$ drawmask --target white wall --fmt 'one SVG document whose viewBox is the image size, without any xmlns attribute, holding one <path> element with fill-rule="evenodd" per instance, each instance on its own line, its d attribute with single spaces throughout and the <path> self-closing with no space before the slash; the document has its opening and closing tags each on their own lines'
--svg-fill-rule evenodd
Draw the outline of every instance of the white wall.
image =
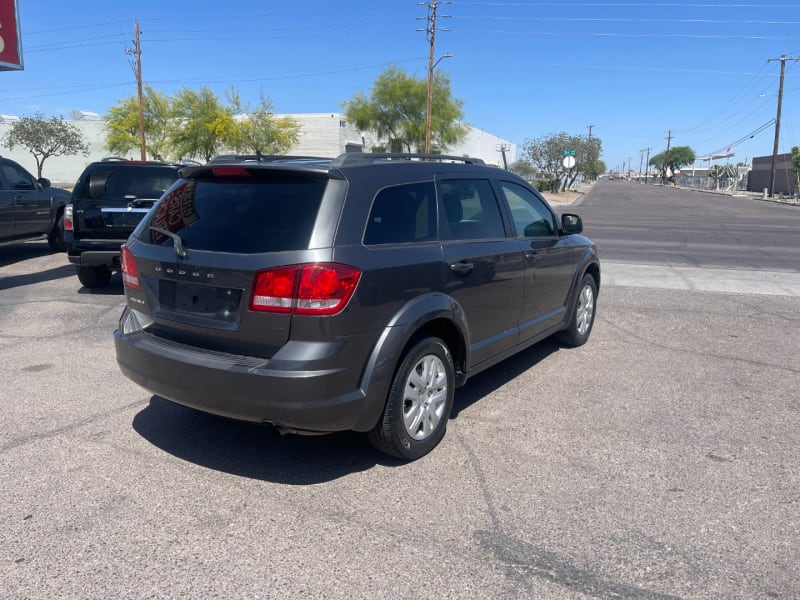
<svg viewBox="0 0 800 600">
<path fill-rule="evenodd" d="M 289 154 L 334 157 L 344 152 L 347 144 L 360 144 L 367 152 L 380 143 L 373 133 L 360 131 L 353 125 L 347 122 L 344 115 L 336 113 L 308 113 L 302 114 L 275 115 L 279 117 L 291 117 L 301 125 L 300 138 Z M 50 157 L 45 161 L 42 175 L 56 184 L 72 185 L 87 164 L 111 155 L 105 148 L 105 130 L 103 121 L 80 121 L 68 121 L 81 131 L 89 146 L 89 155 Z M 501 145 L 508 146 L 507 158 L 509 165 L 515 160 L 517 149 L 515 144 L 469 125 L 469 133 L 464 142 L 447 150 L 447 154 L 480 158 L 488 164 L 503 166 L 501 154 L 497 148 Z M 2 142 L 10 128 L 10 124 L 0 123 L 0 154 L 18 162 L 35 175 L 37 163 L 29 152 L 19 147 L 9 150 Z M 140 151 L 136 150 L 130 157 L 138 160 Z"/>
</svg>

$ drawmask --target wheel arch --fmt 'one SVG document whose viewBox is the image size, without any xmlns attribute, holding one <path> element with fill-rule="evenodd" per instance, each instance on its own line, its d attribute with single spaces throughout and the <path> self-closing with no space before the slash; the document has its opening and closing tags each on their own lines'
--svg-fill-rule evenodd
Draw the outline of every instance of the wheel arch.
<svg viewBox="0 0 800 600">
<path fill-rule="evenodd" d="M 395 372 L 409 348 L 425 337 L 438 337 L 446 344 L 452 356 L 456 374 L 456 387 L 462 385 L 466 380 L 465 368 L 468 363 L 468 330 L 463 318 L 463 311 L 457 310 L 457 305 L 451 296 L 441 293 L 430 293 L 418 297 L 405 304 L 396 314 L 380 335 L 366 364 L 360 386 L 367 399 L 364 411 L 355 429 L 361 431 L 371 430 L 381 417 Z"/>
</svg>

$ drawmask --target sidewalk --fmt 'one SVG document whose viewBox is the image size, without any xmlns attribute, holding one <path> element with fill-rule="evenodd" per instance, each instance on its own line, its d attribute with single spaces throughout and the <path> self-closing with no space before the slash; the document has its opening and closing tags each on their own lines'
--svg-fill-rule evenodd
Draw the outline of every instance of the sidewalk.
<svg viewBox="0 0 800 600">
<path fill-rule="evenodd" d="M 558 193 L 548 192 L 540 192 L 549 203 L 556 205 L 567 205 L 571 204 L 590 191 L 594 184 L 593 182 L 579 185 L 576 190 L 570 190 Z"/>
</svg>

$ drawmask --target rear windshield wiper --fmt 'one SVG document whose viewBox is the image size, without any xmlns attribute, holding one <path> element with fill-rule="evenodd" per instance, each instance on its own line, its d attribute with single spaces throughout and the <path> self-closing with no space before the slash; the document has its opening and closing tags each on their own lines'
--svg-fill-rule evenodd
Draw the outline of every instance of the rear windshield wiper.
<svg viewBox="0 0 800 600">
<path fill-rule="evenodd" d="M 166 236 L 172 239 L 174 243 L 174 248 L 179 258 L 188 258 L 188 252 L 185 250 L 182 239 L 177 234 L 163 228 L 155 226 L 149 226 L 148 229 Z"/>
</svg>

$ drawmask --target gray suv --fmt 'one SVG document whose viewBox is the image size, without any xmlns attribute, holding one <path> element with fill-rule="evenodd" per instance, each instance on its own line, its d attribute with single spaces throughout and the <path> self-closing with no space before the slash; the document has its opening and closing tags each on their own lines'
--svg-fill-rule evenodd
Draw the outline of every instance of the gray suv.
<svg viewBox="0 0 800 600">
<path fill-rule="evenodd" d="M 441 156 L 349 153 L 335 159 L 285 158 L 184 168 L 179 179 L 145 217 L 122 248 L 121 266 L 127 303 L 114 336 L 118 363 L 125 375 L 159 397 L 206 412 L 270 425 L 284 432 L 313 433 L 347 430 L 366 432 L 373 446 L 390 455 L 413 460 L 432 450 L 444 436 L 456 389 L 473 375 L 553 334 L 572 347 L 586 342 L 592 329 L 601 270 L 595 245 L 582 235 L 581 217 L 568 213 L 559 218 L 539 193 L 519 177 L 476 160 Z"/>
</svg>

